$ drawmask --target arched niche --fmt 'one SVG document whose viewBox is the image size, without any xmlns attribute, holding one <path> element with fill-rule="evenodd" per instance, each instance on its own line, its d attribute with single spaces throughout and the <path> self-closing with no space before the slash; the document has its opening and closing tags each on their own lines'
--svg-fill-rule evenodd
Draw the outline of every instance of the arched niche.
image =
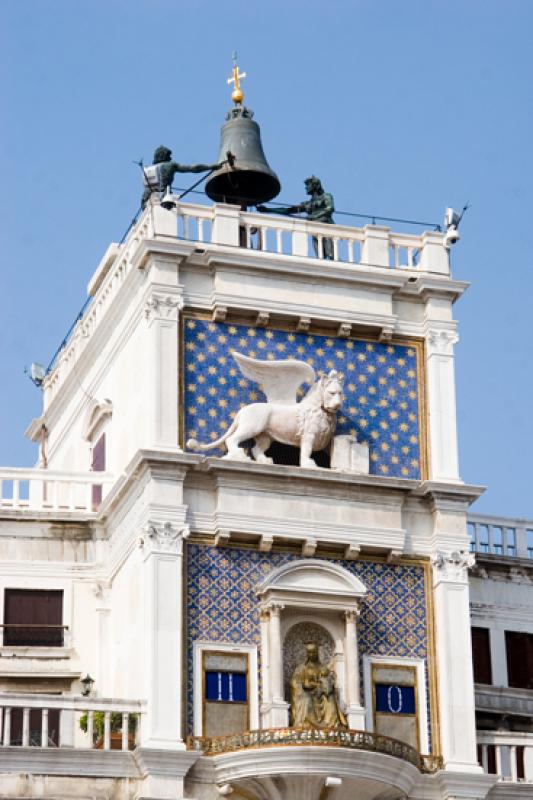
<svg viewBox="0 0 533 800">
<path fill-rule="evenodd" d="M 91 441 L 94 437 L 96 431 L 100 428 L 104 421 L 108 419 L 112 414 L 113 408 L 112 402 L 107 398 L 102 401 L 92 400 L 90 405 L 86 413 L 83 428 L 83 436 L 87 441 Z"/>
<path fill-rule="evenodd" d="M 283 674 L 284 698 L 288 703 L 290 699 L 290 681 L 295 668 L 305 660 L 306 655 L 305 646 L 306 642 L 313 641 L 318 644 L 320 662 L 329 666 L 333 664 L 336 652 L 335 642 L 330 632 L 322 625 L 312 620 L 302 620 L 291 625 L 283 639 Z"/>
<path fill-rule="evenodd" d="M 323 639 L 329 641 L 333 660 L 350 727 L 364 728 L 364 710 L 360 704 L 359 665 L 356 624 L 360 602 L 366 593 L 366 588 L 360 579 L 339 565 L 318 559 L 303 559 L 280 566 L 268 576 L 258 589 L 261 605 L 262 697 L 262 711 L 263 725 L 267 727 L 280 727 L 288 725 L 289 711 L 286 684 L 288 667 L 286 663 L 294 655 L 285 652 L 290 633 L 294 628 L 315 625 L 324 631 Z"/>
</svg>

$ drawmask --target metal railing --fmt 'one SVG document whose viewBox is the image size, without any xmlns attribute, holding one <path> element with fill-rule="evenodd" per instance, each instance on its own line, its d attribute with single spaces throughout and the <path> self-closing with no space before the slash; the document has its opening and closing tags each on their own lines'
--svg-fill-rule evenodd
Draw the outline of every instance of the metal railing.
<svg viewBox="0 0 533 800">
<path fill-rule="evenodd" d="M 442 761 L 439 757 L 422 755 L 416 749 L 405 743 L 395 739 L 370 732 L 329 728 L 319 729 L 279 728 L 275 729 L 255 730 L 225 736 L 213 737 L 188 737 L 187 742 L 188 749 L 201 751 L 206 757 L 239 750 L 283 746 L 333 746 L 359 750 L 364 750 L 389 755 L 409 762 L 423 772 L 434 772 L 442 768 Z"/>
<path fill-rule="evenodd" d="M 497 775 L 500 781 L 516 782 L 521 781 L 533 783 L 533 734 L 509 732 L 478 732 L 477 736 L 478 750 L 478 758 L 486 773 Z"/>
<path fill-rule="evenodd" d="M 3 646 L 21 647 L 64 647 L 65 632 L 69 630 L 67 625 L 12 623 L 6 623 L 0 624 L 0 628 L 3 632 L 2 642 Z"/>
<path fill-rule="evenodd" d="M 96 511 L 100 498 L 96 501 L 95 487 L 101 487 L 101 498 L 105 496 L 113 480 L 109 474 L 101 472 L 67 472 L 43 469 L 9 468 L 0 468 L 0 509 L 64 512 L 62 511 L 81 511 L 85 513 L 91 513 Z"/>
<path fill-rule="evenodd" d="M 475 553 L 508 557 L 516 557 L 533 559 L 533 520 L 490 516 L 478 514 L 468 514 L 468 530 L 470 538 L 470 550 Z"/>
<path fill-rule="evenodd" d="M 142 701 L 82 697 L 15 693 L 11 694 L 3 693 L 0 697 L 0 747 L 76 747 L 81 749 L 132 750 L 140 739 L 142 716 L 146 710 Z"/>
</svg>

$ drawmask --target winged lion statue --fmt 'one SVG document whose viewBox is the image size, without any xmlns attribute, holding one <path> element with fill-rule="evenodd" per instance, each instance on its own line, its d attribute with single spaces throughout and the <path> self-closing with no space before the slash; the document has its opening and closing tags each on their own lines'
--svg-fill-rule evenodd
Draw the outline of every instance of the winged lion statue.
<svg viewBox="0 0 533 800">
<path fill-rule="evenodd" d="M 336 428 L 337 416 L 343 401 L 343 376 L 334 370 L 318 378 L 313 367 L 305 362 L 294 360 L 260 361 L 232 350 L 233 356 L 243 376 L 260 384 L 268 402 L 248 404 L 239 410 L 228 430 L 216 441 L 204 444 L 190 438 L 186 444 L 187 448 L 203 451 L 218 447 L 225 443 L 228 452 L 223 458 L 239 460 L 250 460 L 248 454 L 239 445 L 246 440 L 253 439 L 252 453 L 255 460 L 262 463 L 273 463 L 265 454 L 273 440 L 300 448 L 300 466 L 317 467 L 311 456 L 313 451 L 321 450 L 329 444 Z M 302 383 L 309 383 L 311 387 L 299 404 L 296 399 L 297 390 Z"/>
</svg>

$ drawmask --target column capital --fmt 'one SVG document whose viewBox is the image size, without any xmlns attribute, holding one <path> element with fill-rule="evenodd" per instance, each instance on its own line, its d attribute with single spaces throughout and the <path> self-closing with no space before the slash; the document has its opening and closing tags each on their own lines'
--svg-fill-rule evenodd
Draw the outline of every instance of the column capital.
<svg viewBox="0 0 533 800">
<path fill-rule="evenodd" d="M 451 552 L 438 551 L 431 559 L 436 578 L 448 582 L 456 582 L 467 583 L 467 570 L 475 565 L 475 557 L 473 553 L 466 551 L 455 551 Z"/>
<path fill-rule="evenodd" d="M 343 612 L 347 623 L 356 623 L 361 611 L 359 604 L 356 608 L 347 609 Z"/>
<path fill-rule="evenodd" d="M 428 355 L 444 355 L 448 356 L 453 355 L 453 347 L 460 340 L 457 331 L 453 329 L 430 328 L 427 333 L 426 343 Z"/>
<path fill-rule="evenodd" d="M 263 611 L 268 612 L 271 617 L 279 617 L 281 612 L 284 609 L 285 605 L 279 602 L 272 601 L 263 607 Z"/>
<path fill-rule="evenodd" d="M 152 292 L 146 300 L 144 308 L 144 315 L 149 324 L 157 319 L 177 321 L 180 312 L 183 308 L 184 302 L 182 295 L 173 295 L 160 292 Z"/>
<path fill-rule="evenodd" d="M 152 554 L 160 554 L 181 556 L 183 551 L 183 540 L 189 536 L 189 527 L 186 525 L 177 525 L 168 521 L 163 523 L 149 522 L 145 525 L 140 535 L 139 544 L 145 558 Z"/>
</svg>

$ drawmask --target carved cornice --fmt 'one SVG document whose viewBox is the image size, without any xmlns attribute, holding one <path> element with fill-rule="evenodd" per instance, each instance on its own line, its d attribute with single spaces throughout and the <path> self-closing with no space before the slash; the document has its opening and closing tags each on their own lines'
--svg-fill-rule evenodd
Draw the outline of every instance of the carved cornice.
<svg viewBox="0 0 533 800">
<path fill-rule="evenodd" d="M 475 558 L 474 554 L 467 551 L 458 551 L 448 552 L 438 551 L 432 558 L 432 562 L 436 575 L 443 580 L 448 581 L 454 581 L 467 582 L 467 570 L 475 565 Z"/>
<path fill-rule="evenodd" d="M 185 525 L 179 526 L 167 521 L 168 522 L 160 523 L 149 522 L 144 528 L 140 536 L 139 545 L 142 550 L 145 557 L 155 553 L 176 555 L 181 557 L 183 550 L 183 540 L 189 536 L 189 527 Z"/>
<path fill-rule="evenodd" d="M 184 303 L 182 296 L 168 295 L 154 292 L 147 298 L 144 308 L 144 316 L 149 323 L 156 319 L 177 321 L 180 311 L 183 309 Z"/>
</svg>

